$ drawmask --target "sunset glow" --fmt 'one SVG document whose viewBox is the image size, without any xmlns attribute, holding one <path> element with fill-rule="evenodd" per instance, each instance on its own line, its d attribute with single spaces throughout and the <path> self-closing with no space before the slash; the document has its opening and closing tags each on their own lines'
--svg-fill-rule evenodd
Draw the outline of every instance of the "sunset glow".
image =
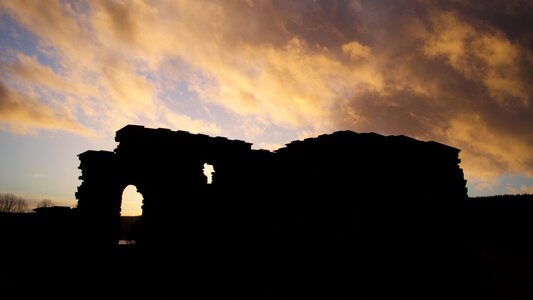
<svg viewBox="0 0 533 300">
<path fill-rule="evenodd" d="M 273 0 L 195 1 L 118 1 L 0 0 L 0 192 L 16 194 L 37 200 L 48 198 L 62 205 L 74 206 L 79 173 L 77 154 L 89 149 L 114 150 L 114 132 L 129 123 L 245 140 L 254 143 L 254 148 L 276 149 L 293 140 L 340 130 L 409 136 L 422 140 L 433 140 L 461 149 L 461 158 L 470 196 L 533 192 L 533 37 L 531 24 L 533 2 L 520 0 L 378 1 L 277 1 Z"/>
</svg>

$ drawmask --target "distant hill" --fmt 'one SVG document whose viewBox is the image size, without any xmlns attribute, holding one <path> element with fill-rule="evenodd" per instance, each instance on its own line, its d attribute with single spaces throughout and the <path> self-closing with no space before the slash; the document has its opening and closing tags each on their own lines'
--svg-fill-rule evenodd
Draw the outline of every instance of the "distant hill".
<svg viewBox="0 0 533 300">
<path fill-rule="evenodd" d="M 503 194 L 501 195 L 485 196 L 473 197 L 469 197 L 469 199 L 474 200 L 492 200 L 497 201 L 501 200 L 512 201 L 529 201 L 533 200 L 533 194 Z"/>
<path fill-rule="evenodd" d="M 529 253 L 533 253 L 533 241 L 530 236 L 533 231 L 533 194 L 522 194 L 520 195 L 500 195 L 480 197 L 470 197 L 464 212 L 465 229 L 468 233 L 470 243 L 476 248 L 485 252 L 494 252 L 520 254 Z"/>
</svg>

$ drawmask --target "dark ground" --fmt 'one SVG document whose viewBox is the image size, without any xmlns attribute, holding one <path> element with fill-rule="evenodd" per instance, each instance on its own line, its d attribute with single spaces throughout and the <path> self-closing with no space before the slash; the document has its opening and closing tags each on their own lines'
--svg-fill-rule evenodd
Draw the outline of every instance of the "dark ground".
<svg viewBox="0 0 533 300">
<path fill-rule="evenodd" d="M 36 248 L 3 257 L 4 261 L 0 273 L 1 299 L 201 299 L 216 298 L 239 299 L 452 299 L 533 299 L 533 255 L 512 255 L 499 253 L 477 253 L 462 263 L 452 262 L 458 269 L 439 274 L 435 268 L 443 268 L 433 262 L 428 262 L 428 266 L 411 266 L 407 261 L 397 264 L 403 269 L 385 268 L 377 263 L 373 272 L 360 273 L 357 269 L 345 274 L 346 269 L 341 267 L 329 268 L 321 266 L 323 273 L 313 267 L 313 261 L 306 266 L 290 263 L 266 266 L 260 257 L 256 258 L 259 262 L 250 260 L 246 266 L 223 261 L 223 269 L 212 268 L 203 262 L 195 262 L 187 259 L 165 262 L 156 257 L 150 259 L 142 258 L 136 245 L 120 246 L 111 253 L 88 256 L 65 252 L 48 253 Z"/>
<path fill-rule="evenodd" d="M 109 248 L 97 248 L 83 240 L 71 238 L 77 233 L 70 217 L 47 219 L 39 218 L 36 214 L 0 215 L 0 299 L 290 299 L 533 299 L 533 250 L 531 238 L 533 208 L 530 196 L 519 198 L 471 198 L 465 213 L 468 222 L 461 223 L 461 241 L 449 246 L 445 244 L 427 245 L 424 240 L 412 241 L 396 239 L 390 234 L 388 240 L 378 235 L 359 240 L 335 236 L 329 243 L 311 238 L 301 239 L 296 235 L 285 235 L 286 240 L 273 245 L 259 239 L 243 239 L 238 242 L 220 239 L 214 242 L 197 238 L 197 244 L 185 243 L 178 235 L 171 237 L 163 247 L 146 248 L 141 245 L 122 245 Z M 134 218 L 125 218 L 122 224 L 131 229 L 120 238 L 130 238 L 132 229 L 138 220 Z"/>
</svg>

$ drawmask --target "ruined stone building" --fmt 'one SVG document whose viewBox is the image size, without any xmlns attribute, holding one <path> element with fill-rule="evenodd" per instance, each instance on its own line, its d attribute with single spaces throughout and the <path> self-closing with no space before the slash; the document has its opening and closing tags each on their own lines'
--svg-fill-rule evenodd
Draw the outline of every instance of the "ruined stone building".
<svg viewBox="0 0 533 300">
<path fill-rule="evenodd" d="M 274 277 L 278 282 L 275 286 L 298 290 L 294 278 L 306 286 L 320 286 L 329 291 L 344 281 L 343 290 L 348 294 L 354 291 L 349 282 L 357 282 L 370 292 L 387 278 L 400 289 L 413 283 L 437 290 L 424 280 L 437 276 L 458 278 L 454 268 L 460 260 L 447 254 L 461 248 L 461 208 L 467 198 L 466 184 L 458 156 L 460 150 L 435 142 L 423 142 L 404 136 L 383 136 L 378 134 L 341 131 L 293 142 L 273 152 L 251 149 L 252 144 L 242 141 L 166 129 L 153 129 L 129 124 L 116 132 L 117 148 L 113 151 L 88 151 L 79 155 L 82 182 L 76 194 L 79 214 L 83 224 L 83 239 L 92 245 L 117 245 L 122 193 L 127 185 L 134 185 L 144 198 L 142 208 L 142 234 L 138 242 L 145 247 L 150 265 L 168 266 L 174 263 L 172 270 L 179 270 L 194 282 L 208 282 L 226 287 L 239 282 L 238 287 L 266 284 Z M 214 166 L 213 181 L 209 183 L 203 171 L 205 163 Z M 229 277 L 228 269 L 239 276 Z"/>
<path fill-rule="evenodd" d="M 82 182 L 76 194 L 79 212 L 90 220 L 94 238 L 104 242 L 116 243 L 122 192 L 130 184 L 134 185 L 144 198 L 142 205 L 145 243 L 156 243 L 175 237 L 190 239 L 198 238 L 215 240 L 220 237 L 242 239 L 260 236 L 292 236 L 297 239 L 338 237 L 350 235 L 356 230 L 394 236 L 393 231 L 408 236 L 407 232 L 419 232 L 421 225 L 434 229 L 447 225 L 452 212 L 447 211 L 467 197 L 466 185 L 458 158 L 459 150 L 436 142 L 423 142 L 404 136 L 384 136 L 372 133 L 360 133 L 341 131 L 299 141 L 294 141 L 273 152 L 251 149 L 252 144 L 242 141 L 166 129 L 153 129 L 135 125 L 129 125 L 117 131 L 115 140 L 119 143 L 115 151 L 88 151 L 79 155 Z M 214 166 L 212 182 L 208 183 L 203 168 L 206 163 Z"/>
</svg>

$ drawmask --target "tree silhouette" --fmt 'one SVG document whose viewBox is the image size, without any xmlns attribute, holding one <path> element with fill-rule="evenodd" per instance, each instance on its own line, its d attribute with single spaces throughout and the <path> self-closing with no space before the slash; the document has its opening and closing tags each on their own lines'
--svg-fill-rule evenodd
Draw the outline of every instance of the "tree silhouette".
<svg viewBox="0 0 533 300">
<path fill-rule="evenodd" d="M 51 200 L 47 199 L 43 199 L 42 201 L 37 204 L 37 208 L 47 208 L 55 206 L 55 205 Z"/>
<path fill-rule="evenodd" d="M 28 212 L 28 206 L 26 202 L 26 200 L 11 193 L 6 193 L 8 194 L 0 194 L 0 212 L 11 213 L 23 213 Z"/>
</svg>

